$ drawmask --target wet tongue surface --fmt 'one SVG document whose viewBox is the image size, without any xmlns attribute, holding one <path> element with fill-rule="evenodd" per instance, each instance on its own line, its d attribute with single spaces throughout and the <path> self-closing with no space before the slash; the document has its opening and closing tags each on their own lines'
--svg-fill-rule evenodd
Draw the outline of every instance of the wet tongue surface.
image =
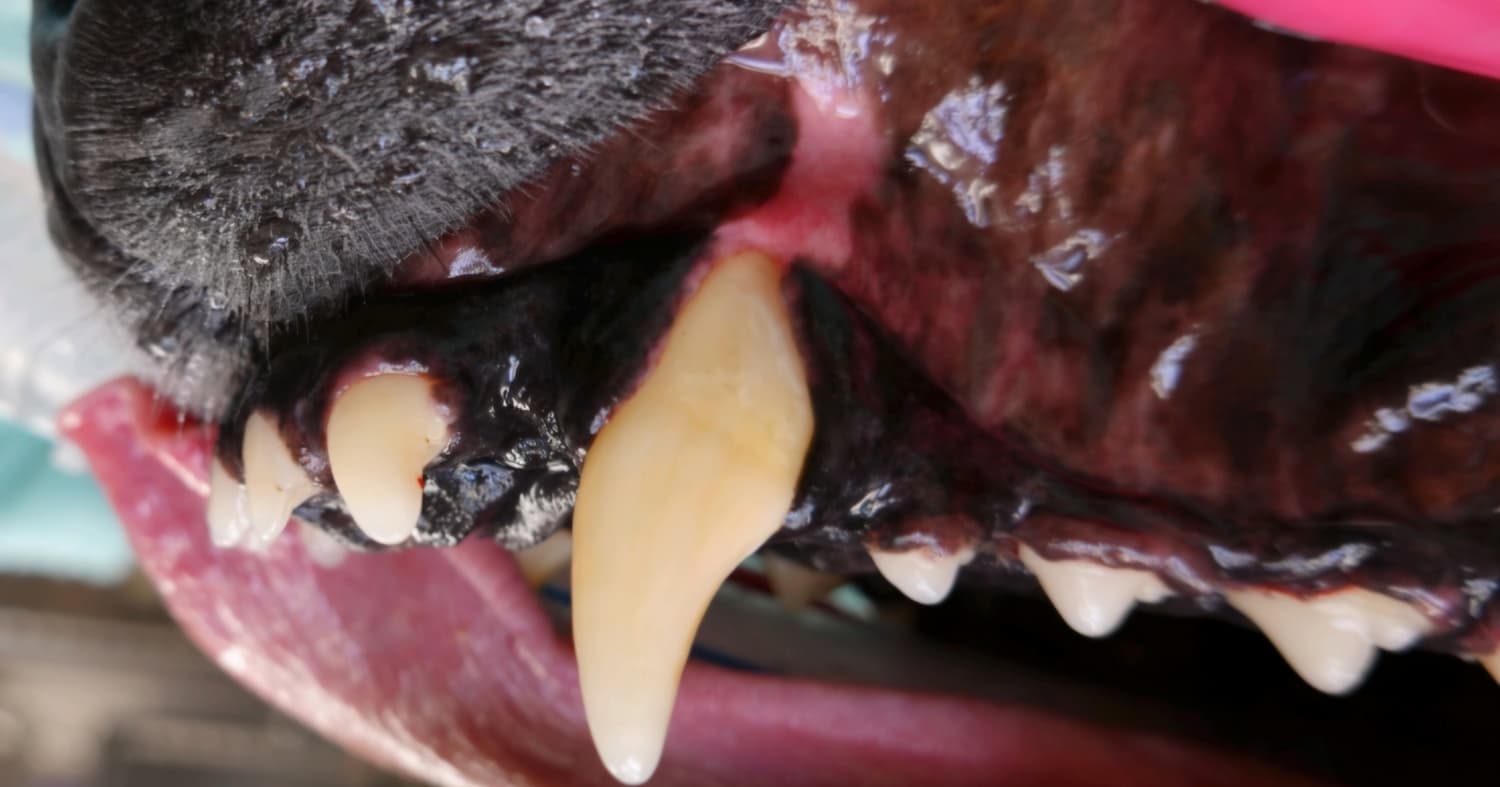
<svg viewBox="0 0 1500 787">
<path fill-rule="evenodd" d="M 438 784 L 612 784 L 587 739 L 571 647 L 558 639 L 506 551 L 475 541 L 450 550 L 419 550 L 331 559 L 292 537 L 284 537 L 264 557 L 216 549 L 202 521 L 210 435 L 160 409 L 148 389 L 131 380 L 98 389 L 63 415 L 64 430 L 84 449 L 127 528 L 139 557 L 175 616 L 206 652 L 239 680 L 329 737 L 382 763 Z M 1284 775 L 1246 762 L 1147 735 L 1087 725 L 1030 709 L 725 671 L 693 662 L 685 674 L 661 769 L 652 784 L 910 784 L 936 779 L 947 784 L 1289 784 Z"/>
</svg>

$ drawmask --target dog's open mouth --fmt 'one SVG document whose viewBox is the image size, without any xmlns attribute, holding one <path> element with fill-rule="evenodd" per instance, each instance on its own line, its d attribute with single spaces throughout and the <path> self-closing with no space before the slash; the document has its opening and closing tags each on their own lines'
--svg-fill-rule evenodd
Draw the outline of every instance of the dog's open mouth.
<svg viewBox="0 0 1500 787">
<path fill-rule="evenodd" d="M 184 428 L 133 382 L 101 390 L 67 415 L 179 619 L 226 668 L 331 737 L 444 785 L 606 780 L 695 784 L 1254 784 L 1306 779 L 1385 784 L 1478 772 L 1493 686 L 1467 656 L 1500 673 L 1497 440 L 1495 259 L 1500 259 L 1500 150 L 1489 131 L 1500 87 L 1436 68 L 1256 30 L 1237 16 L 1187 3 L 1126 3 L 1093 21 L 1035 6 L 860 2 L 791 12 L 677 105 L 521 190 L 430 245 L 340 313 L 283 326 L 215 429 Z M 1369 678 L 1377 652 L 1407 650 Z"/>
</svg>

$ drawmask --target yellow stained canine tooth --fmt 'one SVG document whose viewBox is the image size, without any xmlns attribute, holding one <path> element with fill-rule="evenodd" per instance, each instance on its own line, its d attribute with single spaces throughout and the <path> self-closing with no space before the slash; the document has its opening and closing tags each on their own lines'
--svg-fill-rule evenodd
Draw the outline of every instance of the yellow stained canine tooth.
<svg viewBox="0 0 1500 787">
<path fill-rule="evenodd" d="M 329 467 L 339 491 L 357 527 L 375 542 L 390 545 L 406 542 L 419 523 L 423 498 L 423 476 L 426 466 L 445 448 L 449 438 L 449 426 L 443 409 L 434 401 L 431 382 L 423 376 L 408 374 L 383 374 L 358 380 L 337 396 L 329 414 L 326 433 Z"/>
<path fill-rule="evenodd" d="M 294 509 L 318 491 L 318 486 L 296 461 L 280 435 L 276 426 L 264 413 L 256 412 L 250 416 L 245 425 L 242 447 L 242 463 L 244 468 L 246 507 L 249 525 L 238 545 L 256 552 L 267 548 L 284 529 Z"/>
<path fill-rule="evenodd" d="M 617 779 L 630 785 L 645 782 L 657 768 L 681 675 L 695 632 L 714 593 L 737 565 L 780 527 L 789 509 L 813 430 L 812 408 L 800 356 L 780 292 L 778 267 L 762 254 L 746 253 L 719 262 L 680 310 L 655 363 L 636 392 L 615 411 L 585 458 L 575 506 L 573 534 L 573 626 L 583 700 L 589 729 L 604 764 Z"/>
<path fill-rule="evenodd" d="M 1258 626 L 1296 672 L 1313 687 L 1329 694 L 1345 694 L 1359 685 L 1373 665 L 1379 649 L 1400 650 L 1410 646 L 1430 629 L 1430 622 L 1415 607 L 1393 598 L 1357 587 L 1306 599 L 1255 589 L 1226 590 L 1225 597 L 1238 610 Z"/>
</svg>

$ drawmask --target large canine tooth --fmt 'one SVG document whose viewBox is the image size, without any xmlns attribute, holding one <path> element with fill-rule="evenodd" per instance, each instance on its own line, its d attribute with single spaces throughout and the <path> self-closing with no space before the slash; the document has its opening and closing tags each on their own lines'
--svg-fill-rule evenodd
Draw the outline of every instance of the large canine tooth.
<svg viewBox="0 0 1500 787">
<path fill-rule="evenodd" d="M 1362 589 L 1349 589 L 1307 599 L 1261 590 L 1245 589 L 1229 591 L 1225 594 L 1229 602 L 1263 631 L 1291 666 L 1310 685 L 1329 694 L 1345 694 L 1359 685 L 1374 663 L 1378 649 L 1399 650 L 1410 646 L 1431 628 L 1429 622 L 1418 609 L 1393 598 Z"/>
<path fill-rule="evenodd" d="M 240 545 L 250 527 L 246 486 L 232 477 L 219 459 L 214 458 L 211 465 L 209 491 L 206 509 L 206 519 L 211 539 L 215 546 L 222 548 L 230 548 Z"/>
<path fill-rule="evenodd" d="M 803 368 L 779 289 L 779 271 L 772 261 L 757 254 L 742 254 L 719 263 L 683 307 L 665 338 L 660 356 L 636 392 L 613 413 L 586 457 L 577 494 L 573 534 L 573 624 L 581 687 L 588 725 L 603 762 L 617 779 L 631 785 L 646 781 L 657 767 L 680 678 L 697 628 L 713 594 L 736 566 L 779 528 L 789 509 L 813 429 L 812 409 Z"/>
<path fill-rule="evenodd" d="M 318 486 L 295 460 L 273 421 L 263 413 L 257 412 L 250 416 L 245 425 L 242 447 L 248 527 L 240 541 L 240 546 L 256 551 L 266 549 L 284 529 L 294 509 L 317 491 Z"/>
<path fill-rule="evenodd" d="M 777 600 L 789 611 L 798 611 L 823 598 L 846 581 L 843 577 L 809 568 L 791 560 L 773 555 L 767 555 L 763 558 L 766 577 Z"/>
<path fill-rule="evenodd" d="M 1104 637 L 1117 629 L 1138 601 L 1154 603 L 1170 595 L 1170 591 L 1155 574 L 1148 571 L 1114 568 L 1079 559 L 1052 561 L 1044 558 L 1025 544 L 1019 550 L 1020 560 L 1037 578 L 1044 591 L 1066 623 L 1077 632 L 1092 637 Z"/>
<path fill-rule="evenodd" d="M 973 559 L 974 551 L 967 547 L 953 553 L 939 552 L 924 546 L 899 552 L 889 552 L 871 549 L 870 555 L 876 567 L 883 577 L 911 600 L 926 605 L 937 605 L 948 596 L 954 586 L 958 571 Z"/>
<path fill-rule="evenodd" d="M 449 437 L 449 425 L 445 410 L 433 399 L 431 382 L 425 376 L 395 373 L 372 376 L 355 382 L 337 396 L 329 414 L 326 433 L 329 466 L 335 482 L 353 520 L 367 537 L 379 543 L 393 545 L 407 541 L 419 523 L 423 499 L 423 476 L 426 466 L 445 448 Z"/>
</svg>

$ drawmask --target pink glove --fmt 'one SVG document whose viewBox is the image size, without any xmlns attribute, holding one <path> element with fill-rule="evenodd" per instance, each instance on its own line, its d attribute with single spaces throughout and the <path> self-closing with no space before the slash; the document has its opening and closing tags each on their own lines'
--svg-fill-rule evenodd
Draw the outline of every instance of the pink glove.
<svg viewBox="0 0 1500 787">
<path fill-rule="evenodd" d="M 1286 29 L 1321 38 L 1389 52 L 1500 79 L 1500 0 L 1219 0 L 1224 5 Z"/>
</svg>

